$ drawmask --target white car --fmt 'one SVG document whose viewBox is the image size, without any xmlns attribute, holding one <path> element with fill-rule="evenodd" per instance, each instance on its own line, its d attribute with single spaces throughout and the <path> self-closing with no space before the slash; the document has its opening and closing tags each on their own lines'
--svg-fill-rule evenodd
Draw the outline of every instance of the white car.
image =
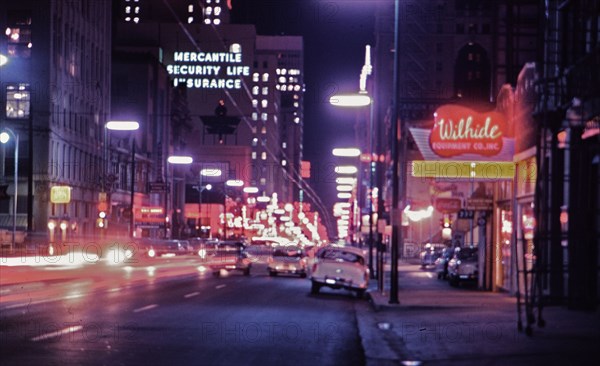
<svg viewBox="0 0 600 366">
<path fill-rule="evenodd" d="M 369 275 L 369 270 L 365 263 L 365 256 L 362 250 L 352 247 L 328 246 L 319 250 L 316 254 L 311 273 L 311 293 L 316 294 L 323 286 L 335 289 L 345 289 L 355 291 L 358 297 L 363 297 L 368 287 Z"/>
</svg>

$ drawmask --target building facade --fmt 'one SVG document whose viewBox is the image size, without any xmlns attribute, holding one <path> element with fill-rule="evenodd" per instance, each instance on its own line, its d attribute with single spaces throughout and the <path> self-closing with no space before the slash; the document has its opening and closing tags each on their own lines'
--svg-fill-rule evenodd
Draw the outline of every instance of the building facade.
<svg viewBox="0 0 600 366">
<path fill-rule="evenodd" d="M 71 2 L 67 1 L 40 2 L 34 1 L 5 3 L 0 12 L 0 23 L 4 33 L 0 40 L 0 52 L 8 57 L 8 63 L 0 68 L 1 102 L 4 108 L 0 126 L 9 128 L 19 135 L 20 145 L 18 160 L 18 189 L 17 228 L 27 230 L 29 238 L 66 237 L 93 234 L 95 229 L 96 206 L 104 165 L 101 145 L 103 140 L 104 122 L 110 113 L 111 31 L 111 3 L 92 1 Z M 15 163 L 8 143 L 2 157 L 3 169 L 2 180 L 14 173 Z M 8 228 L 14 196 L 0 204 L 0 214 L 3 228 Z M 9 186 L 8 193 L 14 195 L 14 186 Z"/>
</svg>

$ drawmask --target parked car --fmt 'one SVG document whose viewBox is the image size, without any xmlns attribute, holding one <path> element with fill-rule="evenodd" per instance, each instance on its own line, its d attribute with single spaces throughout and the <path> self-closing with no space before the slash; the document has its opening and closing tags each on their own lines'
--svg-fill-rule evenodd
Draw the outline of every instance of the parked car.
<svg viewBox="0 0 600 366">
<path fill-rule="evenodd" d="M 369 270 L 365 263 L 366 263 L 363 251 L 357 248 L 341 246 L 328 246 L 319 250 L 316 254 L 311 273 L 311 293 L 315 294 L 319 292 L 320 288 L 324 286 L 335 289 L 345 289 L 355 291 L 358 297 L 363 297 L 368 287 L 369 275 Z"/>
<path fill-rule="evenodd" d="M 272 255 L 268 260 L 268 265 L 267 269 L 270 276 L 275 276 L 280 273 L 291 274 L 296 274 L 303 278 L 307 277 L 307 272 L 306 255 L 303 249 L 294 245 L 288 246 L 279 246 L 273 249 Z"/>
<path fill-rule="evenodd" d="M 477 248 L 469 247 L 458 247 L 454 249 L 454 254 L 448 263 L 448 279 L 451 286 L 457 286 L 462 282 L 473 282 L 478 280 L 478 252 Z"/>
<path fill-rule="evenodd" d="M 454 247 L 446 247 L 440 251 L 439 255 L 436 259 L 434 263 L 434 268 L 438 279 L 447 279 L 448 271 L 448 263 L 452 258 L 454 254 Z"/>
<path fill-rule="evenodd" d="M 220 241 L 214 245 L 207 246 L 207 254 L 205 264 L 205 266 L 209 267 L 214 276 L 220 276 L 222 270 L 230 271 L 234 270 L 241 271 L 246 276 L 250 275 L 250 273 L 252 262 L 245 251 L 245 246 L 243 242 L 239 241 Z"/>
</svg>

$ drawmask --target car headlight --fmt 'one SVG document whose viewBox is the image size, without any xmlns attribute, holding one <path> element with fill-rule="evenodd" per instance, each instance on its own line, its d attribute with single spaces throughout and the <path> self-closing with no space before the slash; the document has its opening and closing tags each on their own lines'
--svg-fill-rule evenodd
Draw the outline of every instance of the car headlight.
<svg viewBox="0 0 600 366">
<path fill-rule="evenodd" d="M 148 252 L 148 254 L 150 257 L 154 257 L 156 253 L 155 253 L 154 249 L 151 248 Z"/>
</svg>

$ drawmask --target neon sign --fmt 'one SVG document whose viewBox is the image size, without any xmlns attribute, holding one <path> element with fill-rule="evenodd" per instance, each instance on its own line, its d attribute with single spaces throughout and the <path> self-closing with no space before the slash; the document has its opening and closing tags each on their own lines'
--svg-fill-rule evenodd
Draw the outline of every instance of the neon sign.
<svg viewBox="0 0 600 366">
<path fill-rule="evenodd" d="M 455 105 L 443 105 L 435 113 L 435 124 L 429 136 L 429 144 L 433 152 L 440 157 L 447 158 L 467 154 L 475 154 L 490 157 L 499 154 L 503 147 L 503 138 L 506 133 L 506 123 L 502 114 L 494 111 L 480 113 L 466 107 Z"/>
<path fill-rule="evenodd" d="M 173 64 L 166 65 L 167 71 L 173 78 L 173 85 L 176 86 L 183 84 L 188 88 L 207 89 L 242 89 L 242 81 L 241 77 L 250 75 L 250 67 L 242 64 L 242 53 L 238 52 L 187 52 L 177 51 L 173 53 Z"/>
</svg>

